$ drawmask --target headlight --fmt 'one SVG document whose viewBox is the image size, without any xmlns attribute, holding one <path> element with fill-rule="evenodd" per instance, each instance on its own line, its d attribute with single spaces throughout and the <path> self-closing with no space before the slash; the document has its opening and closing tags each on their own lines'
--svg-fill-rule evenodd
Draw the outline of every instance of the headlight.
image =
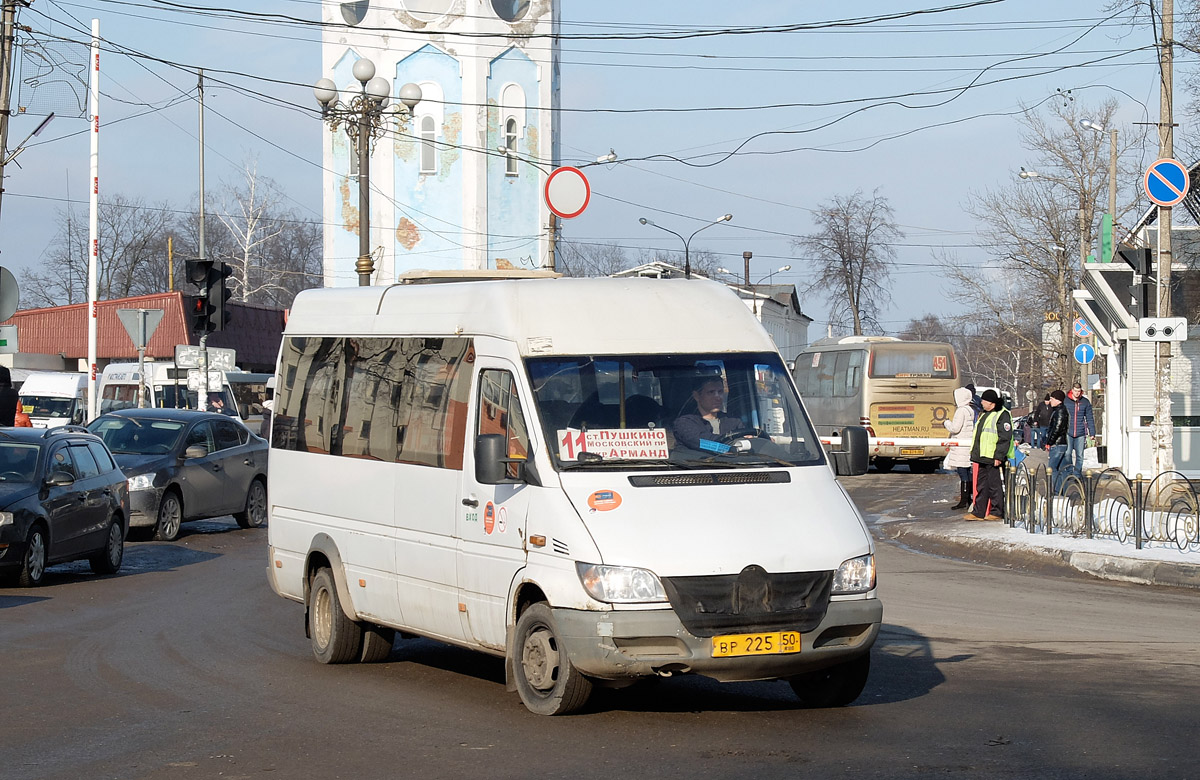
<svg viewBox="0 0 1200 780">
<path fill-rule="evenodd" d="M 832 595 L 838 595 L 868 592 L 875 587 L 875 568 L 873 556 L 869 554 L 844 561 L 835 572 L 832 587 Z"/>
<path fill-rule="evenodd" d="M 143 490 L 150 489 L 153 485 L 154 474 L 148 473 L 135 476 L 128 479 L 128 486 L 131 491 L 138 490 Z"/>
<path fill-rule="evenodd" d="M 588 593 L 596 600 L 609 603 L 631 603 L 667 601 L 666 595 L 662 585 L 657 576 L 648 570 L 637 568 L 577 563 L 576 567 L 582 583 Z"/>
<path fill-rule="evenodd" d="M 5 511 L 0 513 L 0 527 L 13 524 L 14 520 L 14 516 L 12 512 Z"/>
</svg>

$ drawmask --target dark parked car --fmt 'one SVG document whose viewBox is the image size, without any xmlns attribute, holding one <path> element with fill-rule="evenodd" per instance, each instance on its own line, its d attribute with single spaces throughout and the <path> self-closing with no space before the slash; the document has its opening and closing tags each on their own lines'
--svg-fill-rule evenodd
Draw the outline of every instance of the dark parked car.
<svg viewBox="0 0 1200 780">
<path fill-rule="evenodd" d="M 49 564 L 87 558 L 96 573 L 115 574 L 121 567 L 129 514 L 129 494 L 126 478 L 101 440 L 77 425 L 46 429 L 22 428 L 0 428 L 0 575 L 24 587 L 39 585 Z"/>
<path fill-rule="evenodd" d="M 104 440 L 128 478 L 131 497 L 130 526 L 152 526 L 155 540 L 171 541 L 178 536 L 181 522 L 232 514 L 241 528 L 259 527 L 267 520 L 266 483 L 268 444 L 232 418 L 218 413 L 171 409 L 125 409 L 98 416 L 87 428 Z"/>
</svg>

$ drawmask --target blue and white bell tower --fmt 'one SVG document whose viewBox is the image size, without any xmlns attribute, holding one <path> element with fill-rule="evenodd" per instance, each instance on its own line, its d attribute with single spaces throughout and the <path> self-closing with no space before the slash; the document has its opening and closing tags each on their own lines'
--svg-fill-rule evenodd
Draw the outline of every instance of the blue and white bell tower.
<svg viewBox="0 0 1200 780">
<path fill-rule="evenodd" d="M 404 83 L 419 85 L 423 94 L 410 119 L 389 112 L 385 117 L 386 129 L 371 151 L 369 242 L 375 261 L 374 284 L 389 284 L 398 274 L 417 269 L 542 268 L 548 266 L 550 213 L 541 198 L 545 178 L 558 162 L 558 0 L 324 0 L 321 77 L 332 78 L 347 103 L 361 88 L 351 72 L 355 61 L 364 57 L 374 62 L 377 74 L 390 81 L 393 106 Z M 357 285 L 359 207 L 357 161 L 346 133 L 323 127 L 324 285 Z"/>
</svg>

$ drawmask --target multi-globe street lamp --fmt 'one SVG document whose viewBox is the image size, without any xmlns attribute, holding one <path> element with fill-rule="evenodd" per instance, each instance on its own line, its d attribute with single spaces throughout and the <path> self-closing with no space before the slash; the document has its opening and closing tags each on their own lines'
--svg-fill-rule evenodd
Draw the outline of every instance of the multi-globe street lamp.
<svg viewBox="0 0 1200 780">
<path fill-rule="evenodd" d="M 375 140 L 383 135 L 385 128 L 385 114 L 395 114 L 401 127 L 412 115 L 413 110 L 421 99 L 421 87 L 408 82 L 399 91 L 399 104 L 388 110 L 391 86 L 385 78 L 375 76 L 376 68 L 373 62 L 365 58 L 361 58 L 353 64 L 352 75 L 361 83 L 361 90 L 346 103 L 339 99 L 337 85 L 330 78 L 322 78 L 314 86 L 314 95 L 321 108 L 322 118 L 328 122 L 333 133 L 343 126 L 358 160 L 359 217 L 358 221 L 359 257 L 355 266 L 360 286 L 369 286 L 375 269 L 370 250 L 369 231 L 369 181 L 370 152 Z"/>
<path fill-rule="evenodd" d="M 685 278 L 690 278 L 690 241 L 700 232 L 719 223 L 730 221 L 733 215 L 728 213 L 702 226 L 695 231 L 687 238 L 644 217 L 638 219 L 640 224 L 651 226 L 672 234 L 679 238 L 684 243 L 685 253 Z"/>
</svg>

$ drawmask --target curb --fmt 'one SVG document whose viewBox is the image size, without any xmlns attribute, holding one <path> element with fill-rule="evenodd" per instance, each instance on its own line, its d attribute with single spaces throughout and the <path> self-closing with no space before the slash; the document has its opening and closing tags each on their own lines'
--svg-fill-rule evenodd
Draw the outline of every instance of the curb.
<svg viewBox="0 0 1200 780">
<path fill-rule="evenodd" d="M 1034 544 L 978 538 L 967 533 L 969 524 L 948 522 L 933 529 L 928 523 L 890 522 L 873 526 L 882 537 L 920 551 L 974 562 L 1011 568 L 1036 568 L 1064 573 L 1082 573 L 1106 580 L 1184 588 L 1200 589 L 1200 564 L 1195 564 L 1116 556 L 1096 552 L 1063 550 Z"/>
</svg>

